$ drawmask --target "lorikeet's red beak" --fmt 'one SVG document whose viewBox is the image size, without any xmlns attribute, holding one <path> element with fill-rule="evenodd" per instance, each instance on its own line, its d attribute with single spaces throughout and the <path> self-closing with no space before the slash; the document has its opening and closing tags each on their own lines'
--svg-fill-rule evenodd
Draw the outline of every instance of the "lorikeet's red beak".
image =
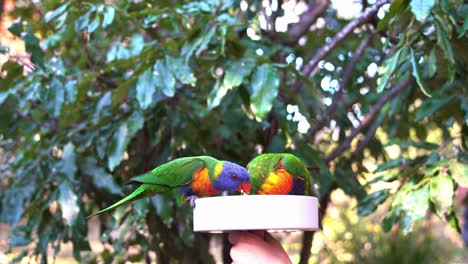
<svg viewBox="0 0 468 264">
<path fill-rule="evenodd" d="M 251 189 L 251 184 L 248 182 L 242 184 L 238 187 L 237 191 L 245 194 L 249 194 Z"/>
</svg>

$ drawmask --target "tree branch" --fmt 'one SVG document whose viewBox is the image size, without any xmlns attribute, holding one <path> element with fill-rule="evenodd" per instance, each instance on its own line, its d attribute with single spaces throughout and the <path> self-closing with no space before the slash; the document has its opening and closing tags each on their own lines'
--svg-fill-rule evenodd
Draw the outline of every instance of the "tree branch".
<svg viewBox="0 0 468 264">
<path fill-rule="evenodd" d="M 351 143 L 354 138 L 366 127 L 371 123 L 382 108 L 387 102 L 391 100 L 401 92 L 406 87 L 413 81 L 413 77 L 409 77 L 399 83 L 376 103 L 370 110 L 366 115 L 358 126 L 352 130 L 350 134 L 346 138 L 341 145 L 336 148 L 331 154 L 327 156 L 325 160 L 327 163 L 335 159 L 345 151 L 351 147 Z"/>
<path fill-rule="evenodd" d="M 327 112 L 321 115 L 321 118 L 317 121 L 315 126 L 309 133 L 311 139 L 313 140 L 318 132 L 325 126 L 327 122 L 334 114 L 337 108 L 341 103 L 343 99 L 343 95 L 347 93 L 345 87 L 351 78 L 353 72 L 358 62 L 364 53 L 365 50 L 369 45 L 374 36 L 374 32 L 370 32 L 362 41 L 358 47 L 355 51 L 353 56 L 350 61 L 347 65 L 340 80 L 338 87 L 338 91 L 333 95 L 332 100 L 332 105 L 329 107 Z"/>
<path fill-rule="evenodd" d="M 360 16 L 353 20 L 344 27 L 330 42 L 325 45 L 320 49 L 309 63 L 304 67 L 303 71 L 304 75 L 308 75 L 314 70 L 318 63 L 320 61 L 326 56 L 339 44 L 350 34 L 352 33 L 355 28 L 361 25 L 366 22 L 375 15 L 381 6 L 389 2 L 389 0 L 379 0 L 370 8 L 363 12 Z"/>
<path fill-rule="evenodd" d="M 308 10 L 301 14 L 299 22 L 293 25 L 288 31 L 289 38 L 283 42 L 286 44 L 292 44 L 298 41 L 298 39 L 308 32 L 310 26 L 314 24 L 317 19 L 324 13 L 329 4 L 329 0 L 311 0 L 308 5 Z"/>
<path fill-rule="evenodd" d="M 389 2 L 389 0 L 378 0 L 372 7 L 364 11 L 360 16 L 353 20 L 349 23 L 339 32 L 335 36 L 331 41 L 323 46 L 315 55 L 304 67 L 302 71 L 304 76 L 309 76 L 314 70 L 320 61 L 325 58 L 328 54 L 354 31 L 354 29 L 370 20 L 377 12 L 381 6 Z M 292 85 L 292 92 L 297 92 L 301 86 L 301 82 L 298 80 Z"/>
<path fill-rule="evenodd" d="M 383 118 L 379 118 L 378 120 L 373 123 L 369 129 L 369 130 L 362 140 L 359 142 L 354 153 L 355 156 L 359 155 L 369 143 L 370 141 L 374 136 L 376 132 L 376 131 L 381 124 L 383 120 Z"/>
</svg>

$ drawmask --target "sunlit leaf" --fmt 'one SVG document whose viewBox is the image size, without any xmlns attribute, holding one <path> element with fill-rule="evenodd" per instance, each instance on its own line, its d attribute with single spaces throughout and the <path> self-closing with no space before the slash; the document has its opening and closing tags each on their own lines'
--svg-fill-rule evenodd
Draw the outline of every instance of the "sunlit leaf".
<svg viewBox="0 0 468 264">
<path fill-rule="evenodd" d="M 252 59 L 250 59 L 246 58 L 248 59 L 243 59 L 235 61 L 229 64 L 226 68 L 223 81 L 223 86 L 229 88 L 236 87 L 242 84 L 242 83 L 246 77 L 250 74 L 253 69 L 255 65 L 255 61 Z"/>
<path fill-rule="evenodd" d="M 432 9 L 435 4 L 435 0 L 411 0 L 410 4 L 411 10 L 415 16 L 417 20 L 422 20 L 426 18 L 431 12 Z"/>
<path fill-rule="evenodd" d="M 444 174 L 440 174 L 430 179 L 430 199 L 434 206 L 437 214 L 442 217 L 452 205 L 452 202 L 454 194 L 454 185 L 452 180 L 450 176 Z"/>
<path fill-rule="evenodd" d="M 62 217 L 65 219 L 66 223 L 70 226 L 74 225 L 77 218 L 79 212 L 79 208 L 77 204 L 78 198 L 71 187 L 68 183 L 64 182 L 59 187 L 59 197 L 58 202 L 61 208 L 62 213 Z"/>
<path fill-rule="evenodd" d="M 468 188 L 468 164 L 460 163 L 462 162 L 452 161 L 449 167 L 452 176 L 458 184 L 465 188 Z"/>
<path fill-rule="evenodd" d="M 141 108 L 142 109 L 147 109 L 153 102 L 153 97 L 156 91 L 156 79 L 155 74 L 154 74 L 152 69 L 147 69 L 144 73 L 140 75 L 137 81 L 136 88 L 136 97 L 138 101 Z"/>
</svg>

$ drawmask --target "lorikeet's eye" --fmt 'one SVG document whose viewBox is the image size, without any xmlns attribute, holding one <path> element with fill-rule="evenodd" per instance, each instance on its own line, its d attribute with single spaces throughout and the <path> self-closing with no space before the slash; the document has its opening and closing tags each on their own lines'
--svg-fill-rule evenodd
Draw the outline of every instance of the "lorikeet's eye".
<svg viewBox="0 0 468 264">
<path fill-rule="evenodd" d="M 239 177 L 235 174 L 232 174 L 231 177 L 234 181 L 235 180 Z"/>
</svg>

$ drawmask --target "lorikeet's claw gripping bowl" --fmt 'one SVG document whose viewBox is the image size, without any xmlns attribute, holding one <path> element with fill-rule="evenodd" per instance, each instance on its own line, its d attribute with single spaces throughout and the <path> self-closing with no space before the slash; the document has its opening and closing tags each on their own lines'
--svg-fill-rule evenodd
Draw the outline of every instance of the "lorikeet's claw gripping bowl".
<svg viewBox="0 0 468 264">
<path fill-rule="evenodd" d="M 216 232 L 238 230 L 285 230 L 292 231 L 296 230 L 307 231 L 319 230 L 318 211 L 318 202 L 317 198 L 308 196 L 286 195 L 235 195 L 233 196 L 224 196 L 195 199 L 195 207 L 193 213 L 193 230 L 196 232 Z"/>
</svg>

